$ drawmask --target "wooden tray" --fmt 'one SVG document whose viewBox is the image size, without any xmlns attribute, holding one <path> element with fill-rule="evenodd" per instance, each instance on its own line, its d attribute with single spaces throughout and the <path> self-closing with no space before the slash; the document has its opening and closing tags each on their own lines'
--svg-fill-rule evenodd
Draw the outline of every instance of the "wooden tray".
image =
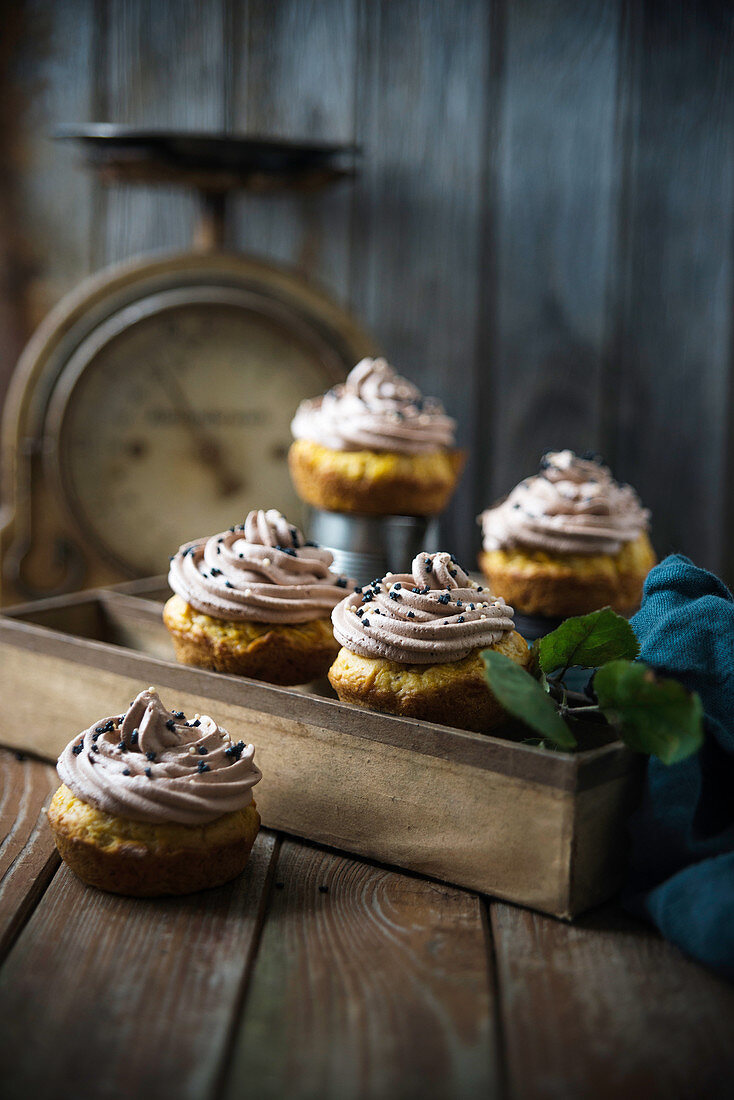
<svg viewBox="0 0 734 1100">
<path fill-rule="evenodd" d="M 255 794 L 265 826 L 568 918 L 610 897 L 620 885 L 626 856 L 626 819 L 639 791 L 642 762 L 618 742 L 576 754 L 551 753 L 522 743 L 372 712 L 336 701 L 328 686 L 289 690 L 242 678 L 178 665 L 161 618 L 161 602 L 168 593 L 162 577 L 25 604 L 0 615 L 0 743 L 53 760 L 70 738 L 99 718 L 122 711 L 140 689 L 155 684 L 168 707 L 211 714 L 236 737 L 255 743 L 264 778 Z"/>
</svg>

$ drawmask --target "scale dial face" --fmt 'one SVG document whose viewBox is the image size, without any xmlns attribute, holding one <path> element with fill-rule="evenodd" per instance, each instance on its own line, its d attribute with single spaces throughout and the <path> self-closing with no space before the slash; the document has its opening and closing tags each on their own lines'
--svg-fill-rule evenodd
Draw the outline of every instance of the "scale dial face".
<svg viewBox="0 0 734 1100">
<path fill-rule="evenodd" d="M 49 405 L 47 447 L 62 494 L 79 528 L 104 557 L 132 576 L 166 572 L 168 560 L 182 542 L 216 532 L 243 521 L 248 509 L 276 507 L 298 523 L 303 509 L 291 485 L 286 462 L 292 416 L 301 398 L 317 395 L 343 375 L 347 366 L 312 325 L 274 302 L 255 301 L 250 291 L 227 287 L 192 287 L 163 291 L 128 306 L 96 327 L 69 359 Z"/>
</svg>

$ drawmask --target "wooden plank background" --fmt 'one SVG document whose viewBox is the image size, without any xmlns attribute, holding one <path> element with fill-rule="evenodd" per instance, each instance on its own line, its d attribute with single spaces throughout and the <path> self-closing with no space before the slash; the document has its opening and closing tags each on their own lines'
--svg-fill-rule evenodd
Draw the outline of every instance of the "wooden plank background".
<svg viewBox="0 0 734 1100">
<path fill-rule="evenodd" d="M 655 543 L 661 554 L 678 548 L 734 581 L 734 456 L 728 436 L 732 413 L 732 232 L 734 215 L 734 12 L 727 0 L 455 0 L 5 0 L 0 65 L 0 394 L 19 350 L 44 312 L 91 269 L 148 249 L 182 246 L 190 239 L 195 207 L 190 197 L 154 190 L 102 189 L 75 165 L 75 152 L 47 141 L 58 123 L 93 120 L 355 140 L 365 149 L 358 182 L 319 196 L 236 200 L 231 219 L 232 242 L 243 248 L 294 265 L 356 311 L 399 367 L 448 404 L 472 459 L 449 518 L 457 550 L 470 561 L 479 545 L 473 515 L 534 468 L 541 450 L 564 445 L 599 450 L 653 509 Z"/>
</svg>

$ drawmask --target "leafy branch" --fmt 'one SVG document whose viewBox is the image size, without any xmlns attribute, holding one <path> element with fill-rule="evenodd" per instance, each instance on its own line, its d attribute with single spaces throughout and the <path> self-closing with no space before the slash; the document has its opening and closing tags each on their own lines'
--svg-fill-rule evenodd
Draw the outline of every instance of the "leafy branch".
<svg viewBox="0 0 734 1100">
<path fill-rule="evenodd" d="M 608 608 L 568 620 L 534 646 L 529 672 L 495 650 L 482 651 L 487 682 L 504 709 L 539 735 L 541 744 L 568 752 L 578 748 L 587 722 L 605 725 L 634 750 L 658 756 L 665 764 L 675 763 L 698 751 L 703 741 L 703 711 L 698 695 L 689 693 L 677 680 L 658 676 L 653 669 L 638 660 L 640 646 L 628 621 Z M 564 681 L 571 668 L 595 669 L 584 693 L 573 690 Z"/>
</svg>

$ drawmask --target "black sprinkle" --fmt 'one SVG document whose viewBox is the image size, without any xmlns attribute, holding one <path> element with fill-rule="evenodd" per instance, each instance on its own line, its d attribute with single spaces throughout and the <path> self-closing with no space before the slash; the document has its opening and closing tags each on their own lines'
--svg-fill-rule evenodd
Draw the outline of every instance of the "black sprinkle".
<svg viewBox="0 0 734 1100">
<path fill-rule="evenodd" d="M 430 591 L 430 586 L 426 585 L 422 590 L 421 594 L 425 595 L 429 593 Z"/>
<path fill-rule="evenodd" d="M 412 587 L 411 591 L 416 594 L 421 594 L 421 588 L 419 587 L 415 586 L 413 587 Z"/>
<path fill-rule="evenodd" d="M 361 586 L 357 586 L 354 588 L 354 592 L 358 594 L 361 594 L 363 590 Z"/>
<path fill-rule="evenodd" d="M 103 726 L 101 725 L 94 728 L 94 732 L 98 735 L 102 732 L 103 732 Z"/>
<path fill-rule="evenodd" d="M 481 592 L 485 590 L 484 589 L 482 586 L 478 586 L 477 589 L 477 591 Z"/>
<path fill-rule="evenodd" d="M 92 752 L 95 753 L 99 753 L 99 748 L 96 744 L 92 744 Z"/>
<path fill-rule="evenodd" d="M 188 727 L 197 727 L 201 724 L 199 719 L 196 719 L 191 722 L 186 723 Z"/>
<path fill-rule="evenodd" d="M 186 717 L 185 716 L 184 712 L 178 711 L 172 711 L 173 716 L 178 719 L 183 719 Z"/>
<path fill-rule="evenodd" d="M 211 576 L 214 577 L 221 575 L 221 571 L 220 569 L 216 567 L 212 567 L 211 572 Z"/>
<path fill-rule="evenodd" d="M 204 755 L 208 754 L 208 750 L 205 746 L 201 745 L 199 745 L 198 747 L 197 745 L 197 750 L 200 755 Z"/>
<path fill-rule="evenodd" d="M 238 556 L 239 559 L 244 559 L 244 553 L 239 553 Z"/>
<path fill-rule="evenodd" d="M 425 567 L 427 572 L 432 572 L 432 560 L 430 559 L 425 559 L 424 564 Z"/>
<path fill-rule="evenodd" d="M 455 578 L 457 575 L 457 570 L 455 569 L 449 569 L 449 573 L 451 577 Z"/>
<path fill-rule="evenodd" d="M 364 608 L 361 607 L 356 610 L 356 615 L 361 618 L 363 616 L 364 612 Z"/>
<path fill-rule="evenodd" d="M 438 602 L 446 606 L 450 601 L 449 594 L 445 593 L 438 596 Z"/>
<path fill-rule="evenodd" d="M 124 768 L 122 774 L 126 776 L 132 775 L 131 774 L 131 772 L 129 768 Z"/>
<path fill-rule="evenodd" d="M 475 608 L 475 604 L 473 603 L 469 603 L 469 610 L 473 611 Z"/>
<path fill-rule="evenodd" d="M 73 754 L 75 755 L 79 755 L 83 750 L 83 743 L 74 746 L 72 750 Z"/>
<path fill-rule="evenodd" d="M 216 553 L 219 554 L 221 553 L 221 547 L 218 545 L 216 545 L 215 550 L 216 548 Z"/>
<path fill-rule="evenodd" d="M 209 765 L 205 761 L 200 761 L 197 766 L 198 773 L 203 773 L 211 770 Z"/>
<path fill-rule="evenodd" d="M 94 758 L 91 753 L 88 753 L 88 759 L 91 765 L 95 765 L 95 761 Z"/>
<path fill-rule="evenodd" d="M 362 622 L 364 627 L 369 627 L 370 623 L 368 619 L 364 618 L 363 617 Z"/>
<path fill-rule="evenodd" d="M 145 770 L 145 774 L 148 778 L 152 778 L 152 770 L 150 767 L 146 767 Z"/>
<path fill-rule="evenodd" d="M 381 613 L 379 609 L 378 608 L 374 609 L 374 615 L 378 615 Z"/>
<path fill-rule="evenodd" d="M 128 751 L 126 743 L 122 740 L 118 745 L 118 750 L 119 748 L 120 752 L 124 753 Z"/>
<path fill-rule="evenodd" d="M 376 595 L 381 593 L 381 587 L 378 585 L 374 585 L 373 590 L 374 594 Z"/>
<path fill-rule="evenodd" d="M 235 760 L 239 760 L 245 747 L 245 741 L 239 741 L 238 743 L 228 746 L 224 751 L 225 755 Z"/>
<path fill-rule="evenodd" d="M 280 552 L 293 557 L 297 557 L 297 552 L 293 549 L 288 547 L 284 547 L 280 545 L 276 545 L 275 549 Z"/>
<path fill-rule="evenodd" d="M 233 588 L 234 587 L 230 581 L 229 580 L 225 580 L 224 585 L 229 588 Z"/>
<path fill-rule="evenodd" d="M 463 614 L 462 616 L 461 614 L 458 618 L 457 622 L 462 623 L 465 621 Z"/>
<path fill-rule="evenodd" d="M 457 599 L 456 604 L 457 602 L 457 607 L 462 607 L 463 605 L 462 601 L 459 599 Z"/>
<path fill-rule="evenodd" d="M 413 611 L 408 611 L 407 616 L 407 617 L 412 618 L 416 617 L 415 616 Z"/>
<path fill-rule="evenodd" d="M 132 732 L 130 739 L 130 743 L 134 745 L 138 743 L 139 730 L 136 727 Z"/>
<path fill-rule="evenodd" d="M 175 728 L 175 723 L 173 719 L 171 718 L 166 721 L 165 725 L 167 729 L 173 731 Z"/>
<path fill-rule="evenodd" d="M 346 578 L 339 577 L 336 581 L 336 586 L 345 590 L 347 586 L 347 582 Z"/>
<path fill-rule="evenodd" d="M 318 889 L 320 893 L 325 894 L 329 892 L 329 889 L 328 885 L 319 885 Z"/>
<path fill-rule="evenodd" d="M 230 533 L 234 533 L 236 531 L 236 527 L 234 526 L 232 526 L 228 528 L 228 529 Z"/>
<path fill-rule="evenodd" d="M 394 600 L 399 600 L 402 598 L 400 593 L 399 592 L 391 591 L 389 594 L 390 598 Z"/>
<path fill-rule="evenodd" d="M 150 750 L 146 752 L 146 758 L 150 761 L 154 761 L 156 757 L 156 753 L 152 750 Z"/>
<path fill-rule="evenodd" d="M 99 732 L 95 732 L 92 736 L 92 741 L 96 743 L 101 734 Z"/>
<path fill-rule="evenodd" d="M 297 528 L 291 526 L 290 530 L 293 546 L 297 548 L 299 547 L 299 537 Z"/>
<path fill-rule="evenodd" d="M 401 582 L 396 582 L 393 586 L 394 590 L 395 589 L 401 590 L 402 586 Z"/>
</svg>

